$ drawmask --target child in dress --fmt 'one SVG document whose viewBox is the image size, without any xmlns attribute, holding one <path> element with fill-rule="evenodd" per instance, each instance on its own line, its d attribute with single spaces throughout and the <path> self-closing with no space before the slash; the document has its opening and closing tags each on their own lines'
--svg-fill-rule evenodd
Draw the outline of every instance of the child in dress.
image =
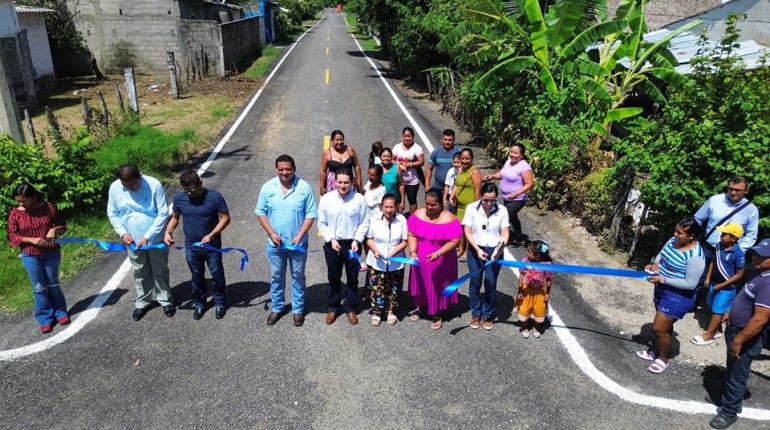
<svg viewBox="0 0 770 430">
<path fill-rule="evenodd" d="M 444 204 L 451 213 L 456 214 L 457 210 L 451 203 L 449 197 L 454 193 L 455 179 L 457 175 L 461 170 L 462 166 L 459 151 L 453 155 L 452 165 L 453 163 L 453 169 L 448 170 L 445 178 L 443 190 L 443 196 Z"/>
<path fill-rule="evenodd" d="M 544 331 L 544 325 L 552 282 L 552 272 L 533 269 L 521 269 L 519 279 L 519 287 L 516 302 L 518 306 L 518 318 L 521 324 L 520 333 L 524 338 L 529 338 L 531 333 L 537 339 Z M 527 250 L 527 257 L 522 261 L 527 262 L 548 263 L 552 262 L 549 252 L 549 245 L 541 240 L 535 240 L 530 243 Z"/>
</svg>

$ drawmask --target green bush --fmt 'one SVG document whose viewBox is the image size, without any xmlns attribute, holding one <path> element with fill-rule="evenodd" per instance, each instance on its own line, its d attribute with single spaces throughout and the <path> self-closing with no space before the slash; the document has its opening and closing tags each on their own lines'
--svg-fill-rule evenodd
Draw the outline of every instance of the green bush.
<svg viewBox="0 0 770 430">
<path fill-rule="evenodd" d="M 570 192 L 573 196 L 572 207 L 572 212 L 581 219 L 581 223 L 589 232 L 598 233 L 609 226 L 612 217 L 618 185 L 614 168 L 601 168 L 591 173 L 576 183 Z"/>
</svg>

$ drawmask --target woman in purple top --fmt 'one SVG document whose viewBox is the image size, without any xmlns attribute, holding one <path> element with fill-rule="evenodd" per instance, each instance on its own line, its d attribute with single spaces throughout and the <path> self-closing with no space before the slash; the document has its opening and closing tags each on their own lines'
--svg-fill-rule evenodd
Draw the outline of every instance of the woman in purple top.
<svg viewBox="0 0 770 430">
<path fill-rule="evenodd" d="M 525 156 L 526 148 L 522 143 L 515 143 L 510 147 L 509 158 L 500 170 L 483 178 L 484 181 L 501 180 L 500 189 L 504 204 L 509 214 L 510 226 L 509 244 L 517 246 L 526 246 L 526 235 L 522 234 L 521 222 L 518 217 L 518 213 L 525 205 L 528 197 L 528 193 L 534 185 L 534 178 L 532 169 Z"/>
</svg>

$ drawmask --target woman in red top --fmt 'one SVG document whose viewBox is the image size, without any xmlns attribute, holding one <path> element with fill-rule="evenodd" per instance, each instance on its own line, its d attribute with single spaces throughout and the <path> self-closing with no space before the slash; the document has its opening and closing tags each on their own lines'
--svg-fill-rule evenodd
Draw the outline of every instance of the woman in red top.
<svg viewBox="0 0 770 430">
<path fill-rule="evenodd" d="M 18 204 L 9 214 L 7 230 L 8 240 L 12 247 L 20 247 L 23 264 L 28 273 L 34 294 L 35 308 L 35 317 L 42 333 L 50 333 L 55 322 L 62 325 L 70 323 L 65 299 L 58 281 L 59 264 L 61 259 L 59 245 L 54 242 L 55 238 L 66 231 L 65 222 L 58 212 L 55 204 L 44 201 L 41 195 L 32 185 L 25 183 L 15 189 L 14 197 Z"/>
</svg>

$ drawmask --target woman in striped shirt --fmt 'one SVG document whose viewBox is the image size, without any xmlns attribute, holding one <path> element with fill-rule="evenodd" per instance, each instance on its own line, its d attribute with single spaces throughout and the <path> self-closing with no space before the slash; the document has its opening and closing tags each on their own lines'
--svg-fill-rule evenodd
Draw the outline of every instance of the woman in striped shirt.
<svg viewBox="0 0 770 430">
<path fill-rule="evenodd" d="M 701 227 L 695 219 L 688 217 L 678 223 L 675 227 L 674 236 L 669 240 L 656 257 L 653 264 L 647 265 L 646 270 L 652 275 L 647 279 L 655 285 L 654 294 L 655 316 L 652 327 L 656 338 L 656 350 L 638 351 L 637 356 L 653 363 L 647 368 L 650 372 L 658 374 L 663 372 L 669 365 L 668 353 L 672 342 L 673 324 L 694 308 L 697 295 L 696 289 L 705 267 L 705 258 L 699 242 L 703 234 Z"/>
<path fill-rule="evenodd" d="M 54 243 L 55 238 L 66 231 L 66 226 L 54 203 L 44 201 L 40 193 L 31 185 L 25 183 L 15 189 L 14 196 L 19 206 L 12 209 L 8 217 L 7 234 L 11 246 L 20 248 L 22 262 L 28 273 L 34 294 L 35 314 L 41 333 L 50 333 L 54 324 L 66 325 L 70 322 L 65 299 L 59 284 L 58 277 L 60 258 L 59 244 Z"/>
</svg>

